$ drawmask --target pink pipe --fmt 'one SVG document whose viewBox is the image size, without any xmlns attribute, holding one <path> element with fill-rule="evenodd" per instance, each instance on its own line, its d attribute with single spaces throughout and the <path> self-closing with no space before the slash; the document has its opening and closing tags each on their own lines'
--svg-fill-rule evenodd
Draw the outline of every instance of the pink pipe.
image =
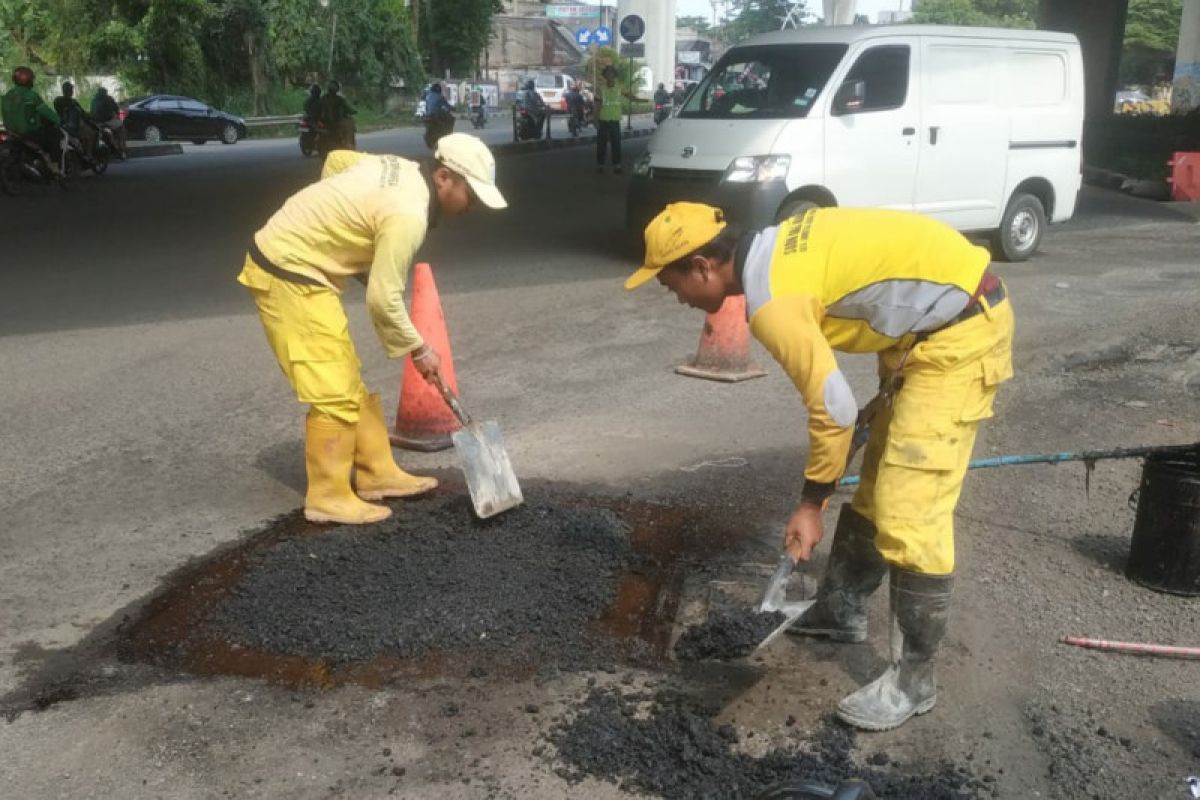
<svg viewBox="0 0 1200 800">
<path fill-rule="evenodd" d="M 1081 637 L 1065 636 L 1060 640 L 1062 643 L 1085 648 L 1133 654 L 1181 658 L 1189 658 L 1200 659 L 1200 647 L 1185 647 L 1140 643 L 1133 643 Z"/>
</svg>

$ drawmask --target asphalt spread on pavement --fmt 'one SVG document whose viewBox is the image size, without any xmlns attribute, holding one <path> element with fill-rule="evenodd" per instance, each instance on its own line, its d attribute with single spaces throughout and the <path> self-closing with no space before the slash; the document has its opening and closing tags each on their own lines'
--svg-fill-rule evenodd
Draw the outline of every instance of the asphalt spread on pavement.
<svg viewBox="0 0 1200 800">
<path fill-rule="evenodd" d="M 886 771 L 854 761 L 855 733 L 830 718 L 807 740 L 787 734 L 753 756 L 743 749 L 743 735 L 733 724 L 715 724 L 719 709 L 671 688 L 652 693 L 601 687 L 590 691 L 574 713 L 559 721 L 546 736 L 557 752 L 557 774 L 574 783 L 590 777 L 617 783 L 626 791 L 644 793 L 672 800 L 728 800 L 732 798 L 754 798 L 772 787 L 808 780 L 832 787 L 851 777 L 867 782 L 880 800 L 971 800 L 994 795 L 994 776 L 977 777 L 967 769 L 947 763 L 920 773 L 907 772 L 882 750 L 869 758 L 870 764 L 891 767 Z M 775 797 L 796 795 L 770 794 Z"/>
<path fill-rule="evenodd" d="M 598 640 L 589 627 L 616 598 L 616 576 L 632 559 L 628 528 L 614 512 L 605 508 L 564 506 L 547 501 L 531 503 L 487 521 L 474 520 L 464 497 L 404 504 L 392 519 L 368 528 L 334 527 L 312 536 L 286 539 L 257 553 L 231 594 L 213 612 L 207 624 L 208 632 L 229 643 L 266 652 L 321 660 L 332 665 L 368 660 L 383 655 L 414 659 L 438 650 L 522 650 L 529 658 L 578 667 L 594 663 Z"/>
</svg>

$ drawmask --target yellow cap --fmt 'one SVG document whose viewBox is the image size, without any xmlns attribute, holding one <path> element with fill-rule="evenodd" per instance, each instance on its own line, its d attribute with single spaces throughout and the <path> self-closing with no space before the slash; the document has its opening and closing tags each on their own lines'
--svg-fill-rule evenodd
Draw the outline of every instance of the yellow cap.
<svg viewBox="0 0 1200 800">
<path fill-rule="evenodd" d="M 669 205 L 653 219 L 644 230 L 645 254 L 644 263 L 624 284 L 626 289 L 633 289 L 652 279 L 666 266 L 686 256 L 715 239 L 727 226 L 723 211 L 715 207 L 700 203 L 688 202 L 676 202 Z"/>
</svg>

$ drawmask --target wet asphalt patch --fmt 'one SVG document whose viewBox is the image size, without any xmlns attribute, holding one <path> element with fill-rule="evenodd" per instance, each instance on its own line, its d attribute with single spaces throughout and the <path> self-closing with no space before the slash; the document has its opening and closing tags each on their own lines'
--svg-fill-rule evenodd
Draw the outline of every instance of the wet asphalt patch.
<svg viewBox="0 0 1200 800">
<path fill-rule="evenodd" d="M 794 737 L 753 749 L 734 724 L 715 724 L 719 709 L 671 688 L 652 693 L 603 688 L 592 690 L 573 714 L 558 722 L 546 736 L 558 755 L 557 774 L 574 783 L 589 777 L 610 781 L 626 790 L 674 800 L 732 800 L 755 798 L 768 789 L 792 782 L 807 781 L 833 786 L 851 777 L 866 781 L 881 800 L 974 800 L 995 795 L 993 776 L 978 777 L 963 767 L 947 764 L 919 773 L 907 773 L 885 753 L 876 753 L 868 760 L 873 764 L 890 767 L 885 771 L 855 762 L 855 732 L 827 719 L 809 740 Z M 752 741 L 755 734 L 750 731 L 745 738 Z"/>
<path fill-rule="evenodd" d="M 247 536 L 243 542 L 183 569 L 122 628 L 117 648 L 121 659 L 201 675 L 230 675 L 260 678 L 287 685 L 329 687 L 351 683 L 377 688 L 405 678 L 469 677 L 482 667 L 495 674 L 522 677 L 558 669 L 579 670 L 614 664 L 660 664 L 666 657 L 684 574 L 684 541 L 694 546 L 697 515 L 674 506 L 532 487 L 523 506 L 484 522 L 474 517 L 464 493 L 450 489 L 431 498 L 399 505 L 393 518 L 373 526 L 315 526 L 293 513 Z"/>
<path fill-rule="evenodd" d="M 336 527 L 317 536 L 288 540 L 258 554 L 230 597 L 216 608 L 208 623 L 209 632 L 232 644 L 277 654 L 319 659 L 335 665 L 387 656 L 417 658 L 439 650 L 500 650 L 521 647 L 540 660 L 552 658 L 573 664 L 584 662 L 597 645 L 589 641 L 589 627 L 616 598 L 615 576 L 631 559 L 628 527 L 609 509 L 563 507 L 541 502 L 520 508 L 487 523 L 473 524 L 464 503 L 454 500 L 406 506 L 390 521 L 367 531 Z"/>
</svg>

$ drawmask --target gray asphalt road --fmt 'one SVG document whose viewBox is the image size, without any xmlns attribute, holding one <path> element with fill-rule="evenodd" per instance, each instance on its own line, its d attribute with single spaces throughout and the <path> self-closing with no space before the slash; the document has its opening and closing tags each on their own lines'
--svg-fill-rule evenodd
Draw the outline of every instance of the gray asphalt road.
<svg viewBox="0 0 1200 800">
<path fill-rule="evenodd" d="M 234 280 L 250 235 L 290 192 L 314 179 L 319 166 L 285 141 L 185 147 L 185 155 L 120 164 L 71 193 L 0 199 L 5 252 L 0 268 L 0 698 L 87 654 L 190 558 L 210 555 L 271 518 L 299 507 L 303 488 L 300 409 L 273 363 L 250 301 Z M 497 171 L 513 208 L 448 222 L 432 232 L 421 255 L 435 266 L 463 392 L 477 413 L 500 421 L 521 478 L 690 506 L 702 502 L 738 518 L 727 533 L 736 561 L 770 563 L 803 461 L 804 419 L 794 390 L 773 365 L 765 379 L 728 387 L 675 377 L 670 369 L 692 354 L 703 321 L 653 287 L 625 294 L 619 282 L 638 260 L 621 228 L 624 178 L 593 172 L 590 152 L 583 148 L 501 158 Z M 533 750 L 553 715 L 570 707 L 586 675 L 539 681 L 499 674 L 469 685 L 444 680 L 303 694 L 239 678 L 184 679 L 114 663 L 95 667 L 117 682 L 0 726 L 0 797 L 383 797 L 438 798 L 624 796 L 607 783 L 568 787 Z M 1133 590 L 1090 551 L 1097 537 L 1120 539 L 1129 472 L 1101 471 L 1102 499 L 1087 507 L 1077 476 L 1063 469 L 973 477 L 962 508 L 962 582 L 938 710 L 896 734 L 866 741 L 864 753 L 884 742 L 908 764 L 946 758 L 1001 767 L 1000 797 L 1080 797 L 1049 766 L 1053 756 L 1028 731 L 1026 714 L 1036 705 L 1064 718 L 1058 741 L 1102 724 L 1147 746 L 1128 753 L 1092 748 L 1103 779 L 1082 793 L 1099 797 L 1168 796 L 1190 768 L 1190 744 L 1173 744 L 1153 704 L 1194 696 L 1192 673 L 1163 667 L 1149 681 L 1126 661 L 1065 656 L 1054 648 L 1063 612 L 1085 632 L 1165 639 L 1180 634 L 1176 601 Z M 1018 311 L 1017 379 L 1003 389 L 998 418 L 984 429 L 979 455 L 1197 439 L 1195 310 L 1200 291 L 1195 227 L 1152 207 L 1090 192 L 1079 222 L 1051 232 L 1043 255 L 1027 264 L 1002 266 Z M 772 680 L 709 674 L 710 686 L 739 687 L 725 717 L 772 736 L 816 727 L 838 697 L 862 683 L 881 656 L 866 646 L 850 656 L 785 641 L 764 664 Z M 400 369 L 379 354 L 358 288 L 345 299 L 367 382 L 394 408 Z M 363 136 L 366 148 L 420 155 L 419 130 Z M 876 378 L 870 358 L 847 358 L 843 366 L 857 393 L 868 397 Z M 455 474 L 452 453 L 399 456 L 410 469 Z M 1108 346 L 1130 354 L 1125 372 L 1105 359 Z M 1095 350 L 1096 371 L 1068 371 L 1062 358 L 1085 364 Z M 438 712 L 451 698 L 469 711 L 451 720 Z M 872 611 L 882 632 L 882 597 Z M 403 780 L 379 769 L 406 767 Z"/>
</svg>

